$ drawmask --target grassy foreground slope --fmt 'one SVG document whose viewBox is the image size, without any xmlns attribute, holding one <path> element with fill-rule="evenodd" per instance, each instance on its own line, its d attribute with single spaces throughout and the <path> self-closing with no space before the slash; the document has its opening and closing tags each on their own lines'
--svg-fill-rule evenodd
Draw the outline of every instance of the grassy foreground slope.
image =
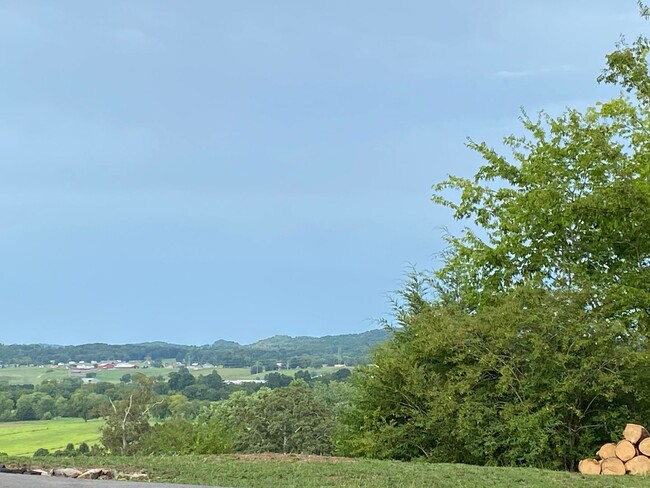
<svg viewBox="0 0 650 488">
<path fill-rule="evenodd" d="M 100 435 L 100 430 L 105 421 L 98 419 L 85 422 L 81 419 L 71 418 L 60 419 L 45 421 L 14 422 L 0 423 L 0 452 L 15 456 L 31 456 L 38 448 L 45 448 L 52 451 L 65 449 L 67 443 L 73 443 L 77 448 L 80 443 L 85 442 L 90 445 L 98 443 Z"/>
<path fill-rule="evenodd" d="M 650 478 L 629 476 L 623 477 L 612 477 L 598 476 L 586 477 L 573 473 L 547 471 L 528 468 L 498 468 L 461 465 L 327 458 L 312 456 L 286 456 L 269 454 L 244 456 L 185 456 L 128 458 L 112 457 L 82 458 L 12 459 L 0 459 L 6 464 L 38 467 L 102 467 L 134 472 L 144 470 L 156 481 L 172 481 L 180 483 L 256 488 L 372 487 L 377 488 L 459 488 L 510 487 L 561 488 L 586 487 L 649 487 Z"/>
</svg>

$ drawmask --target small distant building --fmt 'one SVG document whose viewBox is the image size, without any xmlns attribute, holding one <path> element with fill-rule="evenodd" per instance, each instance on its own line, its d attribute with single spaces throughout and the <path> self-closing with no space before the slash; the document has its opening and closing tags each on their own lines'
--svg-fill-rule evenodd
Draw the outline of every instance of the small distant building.
<svg viewBox="0 0 650 488">
<path fill-rule="evenodd" d="M 122 362 L 115 365 L 114 366 L 115 369 L 133 369 L 138 368 L 138 366 L 134 364 L 128 363 L 122 363 Z"/>
<path fill-rule="evenodd" d="M 86 370 L 90 370 L 95 369 L 94 366 L 86 364 L 78 363 L 75 368 L 72 369 Z"/>
<path fill-rule="evenodd" d="M 98 369 L 106 370 L 109 369 L 113 369 L 115 366 L 115 364 L 111 362 L 102 362 L 95 367 Z"/>
<path fill-rule="evenodd" d="M 238 380 L 225 380 L 224 383 L 227 384 L 239 385 L 244 384 L 262 384 L 266 383 L 266 380 L 254 379 L 242 379 Z"/>
</svg>

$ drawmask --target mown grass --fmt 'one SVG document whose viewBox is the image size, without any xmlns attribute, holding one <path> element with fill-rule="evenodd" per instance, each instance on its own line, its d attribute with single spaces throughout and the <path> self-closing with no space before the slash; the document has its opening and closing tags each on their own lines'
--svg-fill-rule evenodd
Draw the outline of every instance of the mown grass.
<svg viewBox="0 0 650 488">
<path fill-rule="evenodd" d="M 133 472 L 142 470 L 148 473 L 155 481 L 235 487 L 262 488 L 307 488 L 328 487 L 359 488 L 476 488 L 499 487 L 563 488 L 584 487 L 600 488 L 627 487 L 647 487 L 650 483 L 650 478 L 630 476 L 623 477 L 583 476 L 573 473 L 548 471 L 528 468 L 497 468 L 447 464 L 407 463 L 391 461 L 361 460 L 292 456 L 263 456 L 190 456 L 122 458 L 118 457 L 22 459 L 0 459 L 9 465 L 17 465 L 48 468 L 62 466 L 82 468 L 101 467 Z"/>
<path fill-rule="evenodd" d="M 99 419 L 87 421 L 73 418 L 64 418 L 45 421 L 13 422 L 0 423 L 0 451 L 13 456 L 31 456 L 38 448 L 45 448 L 51 451 L 63 450 L 68 443 L 73 443 L 77 448 L 80 443 L 85 442 L 90 445 L 99 443 L 100 430 L 105 421 Z"/>
</svg>

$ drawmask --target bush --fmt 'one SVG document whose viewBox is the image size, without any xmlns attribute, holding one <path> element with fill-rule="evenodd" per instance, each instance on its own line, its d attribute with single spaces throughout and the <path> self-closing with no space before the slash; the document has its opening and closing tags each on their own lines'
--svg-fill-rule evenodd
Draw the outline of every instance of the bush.
<svg viewBox="0 0 650 488">
<path fill-rule="evenodd" d="M 351 371 L 347 368 L 341 368 L 334 372 L 331 377 L 333 381 L 342 381 L 346 379 L 352 375 Z"/>
<path fill-rule="evenodd" d="M 44 448 L 39 448 L 34 452 L 33 457 L 42 457 L 49 456 L 50 454 L 49 450 Z"/>
<path fill-rule="evenodd" d="M 106 450 L 102 447 L 99 445 L 95 444 L 90 447 L 90 450 L 89 455 L 92 456 L 102 456 L 106 454 Z"/>
<path fill-rule="evenodd" d="M 247 452 L 267 452 L 317 454 L 329 454 L 332 449 L 331 436 L 333 431 L 334 421 L 332 411 L 316 399 L 313 392 L 303 380 L 295 380 L 290 386 L 273 389 L 265 388 L 247 398 L 240 392 L 233 394 L 230 399 L 218 404 L 212 422 L 217 426 L 226 426 L 233 433 L 236 450 Z"/>
<path fill-rule="evenodd" d="M 584 312 L 581 299 L 572 300 L 571 294 L 522 289 L 494 300 L 492 304 L 470 314 L 458 307 L 433 305 L 413 314 L 400 329 L 396 329 L 392 340 L 378 350 L 374 357 L 375 366 L 362 370 L 358 378 L 361 394 L 346 418 L 349 437 L 340 444 L 342 454 L 406 460 L 421 457 L 438 462 L 501 465 L 521 465 L 571 469 L 577 459 L 593 453 L 594 446 L 610 439 L 630 420 L 650 418 L 650 392 L 643 352 L 635 351 L 636 337 L 626 333 L 625 324 Z"/>
</svg>

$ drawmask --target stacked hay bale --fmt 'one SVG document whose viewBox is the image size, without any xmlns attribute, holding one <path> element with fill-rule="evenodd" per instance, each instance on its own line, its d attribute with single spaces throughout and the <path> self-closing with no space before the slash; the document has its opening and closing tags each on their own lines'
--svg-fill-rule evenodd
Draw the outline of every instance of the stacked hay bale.
<svg viewBox="0 0 650 488">
<path fill-rule="evenodd" d="M 608 443 L 602 446 L 596 454 L 601 459 L 584 459 L 579 464 L 579 471 L 583 474 L 621 475 L 630 474 L 650 474 L 650 434 L 643 426 L 636 424 L 627 424 L 623 434 L 624 439 L 616 443 Z"/>
</svg>

